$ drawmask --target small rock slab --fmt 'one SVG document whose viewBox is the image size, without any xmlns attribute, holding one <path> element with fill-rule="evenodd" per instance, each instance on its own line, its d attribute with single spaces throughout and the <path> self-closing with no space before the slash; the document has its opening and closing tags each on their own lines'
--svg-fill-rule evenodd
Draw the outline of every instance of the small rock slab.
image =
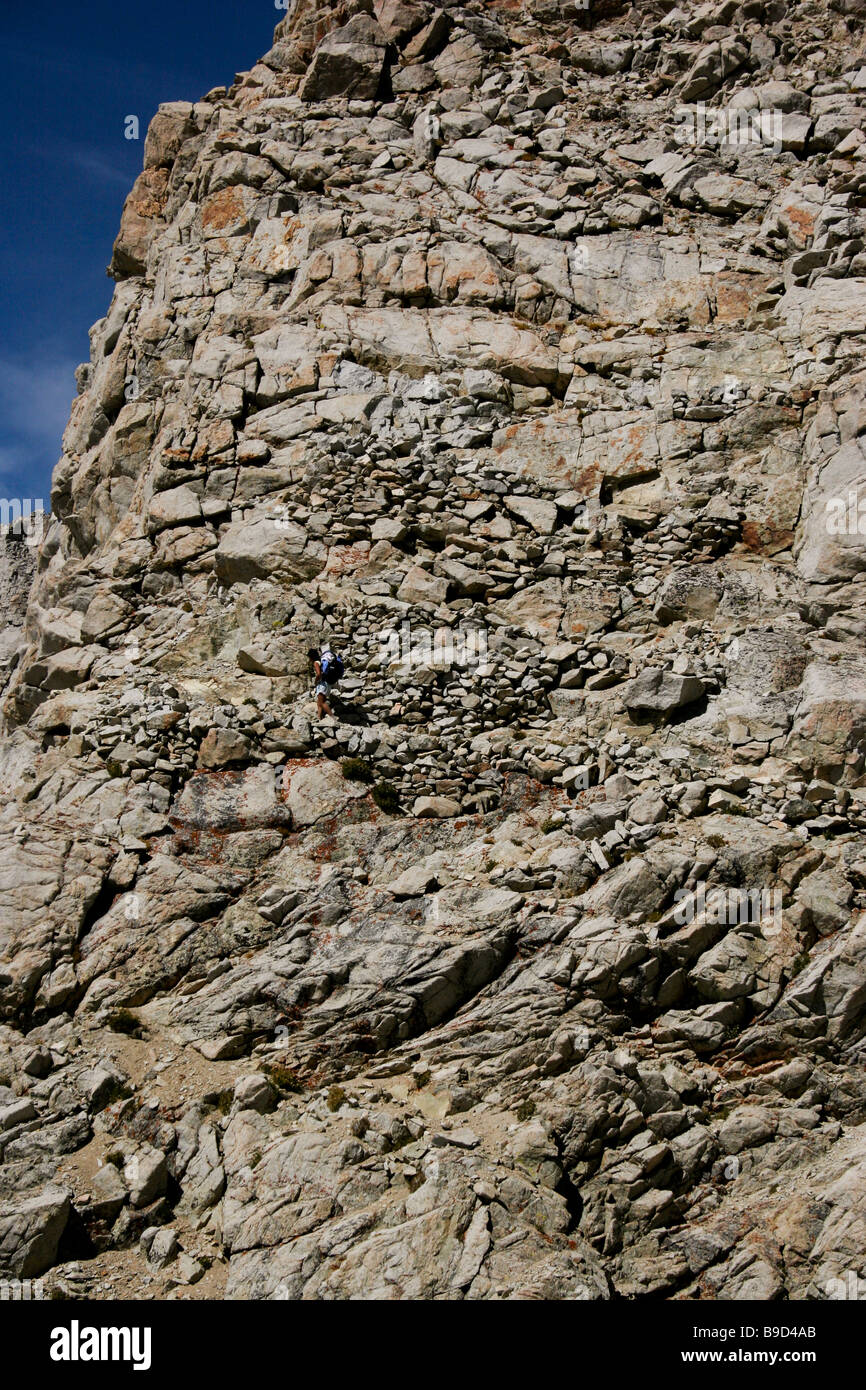
<svg viewBox="0 0 866 1390">
<path fill-rule="evenodd" d="M 295 826 L 311 825 L 324 818 L 335 814 L 354 800 L 365 796 L 368 790 L 366 786 L 344 779 L 339 764 L 326 760 L 288 766 L 284 781 L 285 801 Z"/>
</svg>

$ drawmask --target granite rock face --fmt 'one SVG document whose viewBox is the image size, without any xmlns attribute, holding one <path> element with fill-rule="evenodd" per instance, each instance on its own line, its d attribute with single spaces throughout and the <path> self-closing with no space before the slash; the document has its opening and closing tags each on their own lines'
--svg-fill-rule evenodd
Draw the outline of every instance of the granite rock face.
<svg viewBox="0 0 866 1390">
<path fill-rule="evenodd" d="M 866 661 L 866 445 L 866 69 L 853 13 L 810 1 L 589 7 L 566 0 L 428 5 L 425 0 L 295 0 L 255 68 L 194 104 L 166 104 L 153 120 L 113 253 L 114 295 L 92 338 L 53 482 L 52 516 L 39 549 L 5 543 L 0 834 L 0 1275 L 42 1276 L 57 1295 L 330 1299 L 825 1299 L 861 1272 L 866 1199 Z M 347 662 L 329 719 L 317 721 L 306 650 L 329 641 Z"/>
<path fill-rule="evenodd" d="M 0 688 L 4 690 L 20 657 L 30 587 L 33 580 L 37 558 L 37 547 L 32 542 L 38 540 L 35 525 L 31 528 L 32 536 L 26 533 L 21 523 L 16 527 L 14 521 L 8 534 L 0 536 L 0 609 L 3 615 L 0 636 Z"/>
</svg>

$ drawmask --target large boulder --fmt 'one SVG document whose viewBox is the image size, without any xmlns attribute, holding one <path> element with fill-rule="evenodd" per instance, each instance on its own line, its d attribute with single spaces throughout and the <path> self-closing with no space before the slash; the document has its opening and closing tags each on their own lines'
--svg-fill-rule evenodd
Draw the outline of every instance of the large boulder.
<svg viewBox="0 0 866 1390">
<path fill-rule="evenodd" d="M 270 764 L 261 764 L 243 771 L 199 772 L 189 779 L 172 810 L 173 817 L 182 825 L 198 829 L 248 829 L 258 826 L 290 823 L 290 814 L 277 796 L 277 775 Z"/>
<path fill-rule="evenodd" d="M 847 754 L 861 747 L 866 733 L 866 659 L 841 647 L 831 648 L 828 643 L 827 659 L 815 659 L 806 668 L 800 688 L 800 698 L 792 731 L 792 748 L 821 761 L 839 761 Z"/>
<path fill-rule="evenodd" d="M 746 47 L 736 39 L 730 38 L 718 43 L 711 43 L 701 50 L 680 85 L 678 95 L 683 102 L 691 102 L 707 96 L 714 91 L 746 62 L 749 53 Z"/>
<path fill-rule="evenodd" d="M 623 696 L 624 702 L 630 713 L 665 716 L 693 703 L 703 695 L 705 690 L 704 684 L 698 677 L 691 675 L 679 675 L 658 667 L 648 667 L 626 686 Z"/>
<path fill-rule="evenodd" d="M 410 603 L 427 603 L 440 604 L 444 602 L 447 596 L 449 584 L 447 578 L 434 576 L 420 566 L 415 565 L 407 572 L 398 591 L 397 597 L 402 601 Z"/>
<path fill-rule="evenodd" d="M 109 271 L 114 278 L 119 279 L 128 276 L 144 274 L 149 246 L 161 225 L 160 216 L 167 200 L 169 172 L 166 168 L 146 168 L 139 176 L 125 202 L 118 236 L 115 242 Z"/>
<path fill-rule="evenodd" d="M 363 100 L 375 99 L 384 65 L 386 38 L 378 24 L 367 14 L 358 14 L 343 27 L 329 33 L 318 47 L 300 92 L 302 99 L 311 102 L 339 96 Z"/>
<path fill-rule="evenodd" d="M 59 1242 L 67 1223 L 70 1210 L 69 1194 L 60 1189 L 49 1187 L 36 1196 L 0 1207 L 0 1273 L 19 1279 L 38 1276 L 50 1268 L 55 1261 Z"/>
<path fill-rule="evenodd" d="M 823 584 L 846 580 L 862 574 L 866 567 L 866 507 L 861 511 L 860 500 L 866 493 L 866 441 L 862 436 L 846 443 L 827 461 L 823 462 L 815 482 L 807 497 L 797 543 L 797 564 L 800 574 L 809 582 Z"/>
<path fill-rule="evenodd" d="M 510 512 L 539 535 L 550 535 L 556 530 L 557 520 L 557 509 L 555 503 L 526 495 L 513 495 L 505 498 L 505 504 Z"/>
<path fill-rule="evenodd" d="M 352 801 L 365 795 L 367 788 L 363 785 L 346 779 L 337 763 L 326 760 L 294 763 L 287 767 L 284 780 L 285 802 L 291 813 L 293 822 L 297 826 L 311 825 L 342 810 Z"/>
<path fill-rule="evenodd" d="M 301 527 L 278 517 L 261 516 L 232 523 L 225 532 L 215 553 L 215 566 L 218 577 L 225 583 L 246 582 L 254 578 L 267 578 L 277 573 L 295 581 L 315 577 L 324 567 L 326 555 L 320 557 L 307 550 L 307 534 Z"/>
<path fill-rule="evenodd" d="M 199 752 L 199 759 L 202 767 L 214 769 L 224 767 L 236 762 L 243 762 L 248 758 L 251 745 L 246 735 L 231 729 L 214 728 L 209 731 L 202 743 Z"/>
</svg>

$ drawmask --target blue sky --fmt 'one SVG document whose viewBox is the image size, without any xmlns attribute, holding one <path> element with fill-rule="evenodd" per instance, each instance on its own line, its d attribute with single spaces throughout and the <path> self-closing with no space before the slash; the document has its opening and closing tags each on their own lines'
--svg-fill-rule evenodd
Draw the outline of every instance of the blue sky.
<svg viewBox="0 0 866 1390">
<path fill-rule="evenodd" d="M 269 0 L 171 0 L 126 5 L 100 0 L 79 4 L 50 0 L 34 5 L 6 2 L 0 15 L 0 47 L 5 61 L 0 94 L 0 175 L 4 210 L 0 225 L 0 492 L 4 497 L 39 498 L 48 504 L 51 472 L 61 453 L 60 440 L 75 393 L 74 368 L 89 357 L 88 329 L 107 309 L 114 285 L 105 274 L 125 197 L 141 168 L 144 138 L 149 121 L 161 101 L 199 99 L 212 87 L 231 84 L 235 72 L 248 70 L 271 45 L 273 30 L 286 11 Z M 124 139 L 125 116 L 138 115 L 142 138 L 137 142 Z"/>
</svg>

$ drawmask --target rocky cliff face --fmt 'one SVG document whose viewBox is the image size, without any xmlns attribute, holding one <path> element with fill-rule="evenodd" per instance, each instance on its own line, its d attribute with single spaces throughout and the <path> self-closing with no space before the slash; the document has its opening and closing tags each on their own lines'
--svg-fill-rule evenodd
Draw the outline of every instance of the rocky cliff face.
<svg viewBox="0 0 866 1390">
<path fill-rule="evenodd" d="M 40 513 L 38 523 L 27 521 L 27 528 L 33 532 L 29 535 L 20 519 L 12 523 L 5 534 L 0 535 L 0 611 L 2 618 L 0 629 L 0 693 L 6 687 L 21 653 L 23 635 L 29 592 L 33 579 L 36 561 L 37 524 L 41 527 L 42 519 Z"/>
<path fill-rule="evenodd" d="M 456 4 L 298 0 L 257 67 L 198 103 L 166 105 L 154 119 L 111 262 L 117 287 L 79 382 L 5 703 L 0 961 L 0 1270 L 69 1294 L 254 1298 L 826 1298 L 861 1268 L 866 1230 L 865 539 L 857 492 L 866 482 L 866 74 L 856 5 L 754 0 L 679 6 L 536 0 Z M 305 652 L 328 639 L 348 663 L 332 719 L 316 722 Z"/>
</svg>

